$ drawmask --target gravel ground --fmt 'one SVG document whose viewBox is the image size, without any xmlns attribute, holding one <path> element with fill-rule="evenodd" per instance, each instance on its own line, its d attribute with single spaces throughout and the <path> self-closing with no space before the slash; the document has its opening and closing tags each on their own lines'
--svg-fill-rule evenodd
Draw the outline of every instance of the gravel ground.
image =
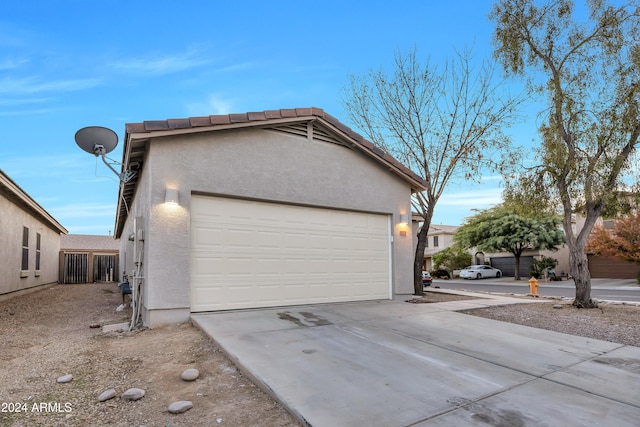
<svg viewBox="0 0 640 427">
<path fill-rule="evenodd" d="M 106 325 L 129 321 L 131 314 L 130 309 L 120 312 L 114 310 L 122 301 L 117 284 L 53 285 L 32 293 L 0 302 L 0 377 L 0 426 L 247 426 L 299 426 L 298 422 L 283 408 L 244 377 L 206 335 L 188 323 L 124 333 L 105 333 L 91 325 Z M 170 404 L 182 400 L 192 401 L 194 407 L 181 415 L 167 412 Z M 136 401 L 126 401 L 119 396 L 129 388 L 145 389 L 145 396 Z M 197 368 L 201 375 L 196 381 L 186 382 L 179 377 L 188 368 Z M 117 397 L 101 403 L 96 400 L 99 395 L 110 388 L 116 389 Z M 70 383 L 56 383 L 57 378 L 69 374 L 74 376 Z"/>
<path fill-rule="evenodd" d="M 599 308 L 591 309 L 579 309 L 571 305 L 571 300 L 562 300 L 553 299 L 530 303 L 514 304 L 459 311 L 460 313 L 532 327 L 607 341 L 640 347 L 640 306 L 635 305 L 600 303 Z M 449 295 L 438 292 L 431 292 L 427 289 L 425 293 L 424 302 L 436 302 L 451 300 L 474 299 L 457 295 Z M 508 295 L 511 297 L 532 299 L 532 297 Z M 419 299 L 415 299 L 408 302 L 423 302 Z"/>
<path fill-rule="evenodd" d="M 571 301 L 554 301 L 511 305 L 462 311 L 466 314 L 543 329 L 585 337 L 640 347 L 640 307 L 631 305 L 619 305 L 600 303 L 599 308 L 589 309 L 580 309 L 571 305 Z M 554 306 L 562 306 L 562 309 L 554 308 Z"/>
<path fill-rule="evenodd" d="M 2 376 L 0 383 L 0 426 L 7 426 L 251 426 L 299 426 L 298 422 L 282 407 L 247 379 L 204 333 L 188 323 L 124 333 L 103 333 L 101 329 L 89 327 L 125 322 L 130 318 L 130 309 L 115 312 L 121 300 L 117 285 L 112 284 L 52 285 L 31 293 L 0 302 L 0 360 Z M 564 301 L 562 309 L 553 309 L 555 301 L 468 310 L 467 314 L 626 344 L 640 346 L 640 307 L 604 305 L 599 309 L 576 309 Z M 471 298 L 427 291 L 425 298 L 415 302 L 439 302 Z M 190 400 L 195 407 L 182 414 L 169 414 L 168 406 L 178 400 Z M 145 397 L 133 402 L 124 400 L 119 395 L 133 387 L 145 390 Z M 200 377 L 194 382 L 183 381 L 179 376 L 187 367 L 200 370 Z M 110 387 L 118 391 L 115 398 L 101 403 L 96 400 L 99 395 Z M 67 374 L 73 375 L 73 380 L 65 384 L 57 383 L 56 379 Z"/>
</svg>

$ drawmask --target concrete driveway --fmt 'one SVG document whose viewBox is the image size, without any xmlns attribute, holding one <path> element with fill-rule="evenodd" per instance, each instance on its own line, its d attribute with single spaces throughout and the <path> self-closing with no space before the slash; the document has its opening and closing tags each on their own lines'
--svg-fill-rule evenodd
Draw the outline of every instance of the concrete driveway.
<svg viewBox="0 0 640 427">
<path fill-rule="evenodd" d="M 425 304 L 408 304 L 405 297 L 392 301 L 382 301 L 313 305 L 192 315 L 193 322 L 214 339 L 236 364 L 304 423 L 314 426 L 587 426 L 640 426 L 640 348 L 553 332 L 465 315 L 455 311 L 476 307 L 530 301 L 499 296 L 478 300 Z"/>
</svg>

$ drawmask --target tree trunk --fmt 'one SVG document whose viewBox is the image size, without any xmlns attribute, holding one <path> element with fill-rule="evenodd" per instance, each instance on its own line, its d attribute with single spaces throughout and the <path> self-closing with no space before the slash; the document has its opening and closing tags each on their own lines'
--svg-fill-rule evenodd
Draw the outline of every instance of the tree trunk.
<svg viewBox="0 0 640 427">
<path fill-rule="evenodd" d="M 425 222 L 417 234 L 417 241 L 416 250 L 414 258 L 414 294 L 420 296 L 424 295 L 424 287 L 422 283 L 422 271 L 424 260 L 424 254 L 426 246 L 427 241 L 427 237 L 429 225 Z"/>
<path fill-rule="evenodd" d="M 577 248 L 570 248 L 570 271 L 574 281 L 576 289 L 576 296 L 574 300 L 573 305 L 579 308 L 594 308 L 598 305 L 590 297 L 591 286 L 590 273 L 588 267 L 588 259 L 586 253 L 582 250 L 576 250 Z"/>
<path fill-rule="evenodd" d="M 520 280 L 520 257 L 519 255 L 515 255 L 515 280 Z"/>
<path fill-rule="evenodd" d="M 571 200 L 565 180 L 562 177 L 556 184 L 560 194 L 564 209 L 563 222 L 563 226 L 566 238 L 566 243 L 569 249 L 569 271 L 574 281 L 576 292 L 576 296 L 574 300 L 573 305 L 579 308 L 596 308 L 598 305 L 590 298 L 591 286 L 591 278 L 588 266 L 588 260 L 585 250 L 586 243 L 597 219 L 601 214 L 603 207 L 602 203 L 596 204 L 589 202 L 585 203 L 584 216 L 585 220 L 576 237 L 573 226 L 573 212 L 571 206 Z"/>
</svg>

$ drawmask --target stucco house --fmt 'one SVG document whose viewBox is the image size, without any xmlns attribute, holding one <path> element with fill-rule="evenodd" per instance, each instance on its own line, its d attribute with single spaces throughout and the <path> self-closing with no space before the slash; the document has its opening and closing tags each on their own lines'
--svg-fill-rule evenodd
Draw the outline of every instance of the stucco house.
<svg viewBox="0 0 640 427">
<path fill-rule="evenodd" d="M 637 279 L 640 275 L 640 265 L 634 263 L 613 258 L 596 255 L 591 252 L 588 247 L 586 249 L 587 253 L 590 273 L 592 278 L 632 279 Z M 617 219 L 605 219 L 601 218 L 597 220 L 597 225 L 610 229 L 614 227 Z"/>
<path fill-rule="evenodd" d="M 424 181 L 383 151 L 319 108 L 302 108 L 142 122 L 126 125 L 122 167 L 137 177 L 121 185 L 115 227 L 115 237 L 120 239 L 120 271 L 127 274 L 140 295 L 143 322 L 149 326 L 185 320 L 194 312 L 392 298 L 393 294 L 413 292 L 412 276 L 413 250 L 410 228 L 411 194 L 424 189 Z"/>
<path fill-rule="evenodd" d="M 454 226 L 438 224 L 431 224 L 428 232 L 423 264 L 423 270 L 430 271 L 434 269 L 432 259 L 434 255 L 454 244 L 454 236 L 459 226 Z M 543 250 L 525 251 L 520 258 L 520 273 L 521 277 L 528 277 L 533 259 L 539 259 L 544 256 L 554 258 L 558 260 L 558 265 L 555 270 L 559 273 L 565 273 L 569 271 L 568 251 L 563 244 L 558 251 Z M 469 249 L 472 264 L 488 264 L 500 269 L 504 277 L 511 277 L 515 276 L 515 259 L 513 255 L 508 252 L 486 253 L 477 251 L 473 249 Z M 414 213 L 413 217 L 415 233 L 416 234 L 422 220 L 421 216 Z M 417 244 L 417 237 L 414 245 Z"/>
<path fill-rule="evenodd" d="M 453 245 L 453 237 L 456 230 L 460 227 L 456 226 L 431 224 L 427 234 L 427 245 L 425 249 L 423 265 L 423 270 L 429 271 L 434 270 L 432 258 L 439 252 Z"/>
<path fill-rule="evenodd" d="M 60 247 L 60 234 L 67 234 L 67 230 L 53 217 L 0 169 L 0 235 L 2 242 L 0 246 L 0 272 L 2 276 L 0 283 L 0 297 L 9 297 L 32 290 L 38 286 L 58 282 L 58 259 Z"/>
<path fill-rule="evenodd" d="M 530 278 L 531 267 L 534 259 L 540 259 L 543 257 L 548 257 L 556 259 L 558 263 L 555 269 L 558 275 L 564 275 L 568 274 L 569 268 L 569 252 L 565 245 L 561 245 L 558 251 L 542 250 L 528 251 L 524 251 L 520 258 L 520 278 Z M 476 258 L 482 259 L 492 266 L 501 270 L 504 277 L 515 277 L 515 258 L 510 252 L 502 252 L 500 253 L 484 253 L 481 258 L 476 253 Z"/>
</svg>

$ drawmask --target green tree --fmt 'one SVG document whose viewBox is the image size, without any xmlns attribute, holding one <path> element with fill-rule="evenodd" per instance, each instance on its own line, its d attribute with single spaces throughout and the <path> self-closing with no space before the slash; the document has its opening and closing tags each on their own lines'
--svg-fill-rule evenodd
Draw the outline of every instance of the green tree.
<svg viewBox="0 0 640 427">
<path fill-rule="evenodd" d="M 350 76 L 350 84 L 343 92 L 343 105 L 350 120 L 371 142 L 387 151 L 424 179 L 426 190 L 413 198 L 413 209 L 422 216 L 423 222 L 418 232 L 414 263 L 414 293 L 421 296 L 424 292 L 421 279 L 422 267 L 428 232 L 436 205 L 449 182 L 456 179 L 480 179 L 483 168 L 500 169 L 513 165 L 511 161 L 500 161 L 500 157 L 511 158 L 511 140 L 502 132 L 518 118 L 516 108 L 523 100 L 507 93 L 502 81 L 496 78 L 494 62 L 485 61 L 476 65 L 469 52 L 459 53 L 442 67 L 420 63 L 415 50 L 405 55 L 396 54 L 393 72 L 389 73 L 381 69 L 377 71 L 372 70 L 362 76 Z"/>
<path fill-rule="evenodd" d="M 466 220 L 464 224 L 457 230 L 454 239 L 457 243 L 467 248 L 473 248 L 486 252 L 498 252 L 507 251 L 515 256 L 515 279 L 520 281 L 520 257 L 525 250 L 557 250 L 557 246 L 565 242 L 564 234 L 560 228 L 560 219 L 556 216 L 548 216 L 541 218 L 528 217 L 517 214 L 513 209 L 506 206 L 502 205 L 482 211 Z"/>
<path fill-rule="evenodd" d="M 545 270 L 552 269 L 556 267 L 558 263 L 557 259 L 550 257 L 543 256 L 539 259 L 533 258 L 530 271 L 531 276 L 537 278 L 544 276 Z"/>
<path fill-rule="evenodd" d="M 570 258 L 570 271 L 576 286 L 575 306 L 580 307 L 597 307 L 596 303 L 590 298 L 591 282 L 585 248 L 591 230 L 604 209 L 618 191 L 624 189 L 631 176 L 629 157 L 635 150 L 640 132 L 640 58 L 639 9 L 637 0 L 633 0 L 620 7 L 611 6 L 604 0 L 587 0 L 585 10 L 575 11 L 571 0 L 497 0 L 489 16 L 496 24 L 494 35 L 495 55 L 509 75 L 525 78 L 532 93 L 538 93 L 547 105 L 543 113 L 540 129 L 542 144 L 538 152 L 539 167 L 528 176 L 540 180 L 547 193 L 560 202 Z M 581 227 L 574 222 L 576 212 L 585 219 Z M 585 16 L 583 21 L 576 16 Z"/>
<path fill-rule="evenodd" d="M 461 269 L 471 264 L 472 258 L 471 254 L 460 245 L 453 245 L 441 250 L 432 257 L 433 265 L 435 270 L 444 269 L 451 273 L 455 270 Z"/>
<path fill-rule="evenodd" d="M 524 216 L 536 218 L 543 218 L 547 216 L 558 215 L 560 211 L 557 199 L 550 196 L 547 184 L 544 180 L 532 175 L 534 173 L 523 173 L 509 179 L 505 180 L 505 188 L 502 194 L 504 204 L 510 207 L 517 213 Z"/>
</svg>

